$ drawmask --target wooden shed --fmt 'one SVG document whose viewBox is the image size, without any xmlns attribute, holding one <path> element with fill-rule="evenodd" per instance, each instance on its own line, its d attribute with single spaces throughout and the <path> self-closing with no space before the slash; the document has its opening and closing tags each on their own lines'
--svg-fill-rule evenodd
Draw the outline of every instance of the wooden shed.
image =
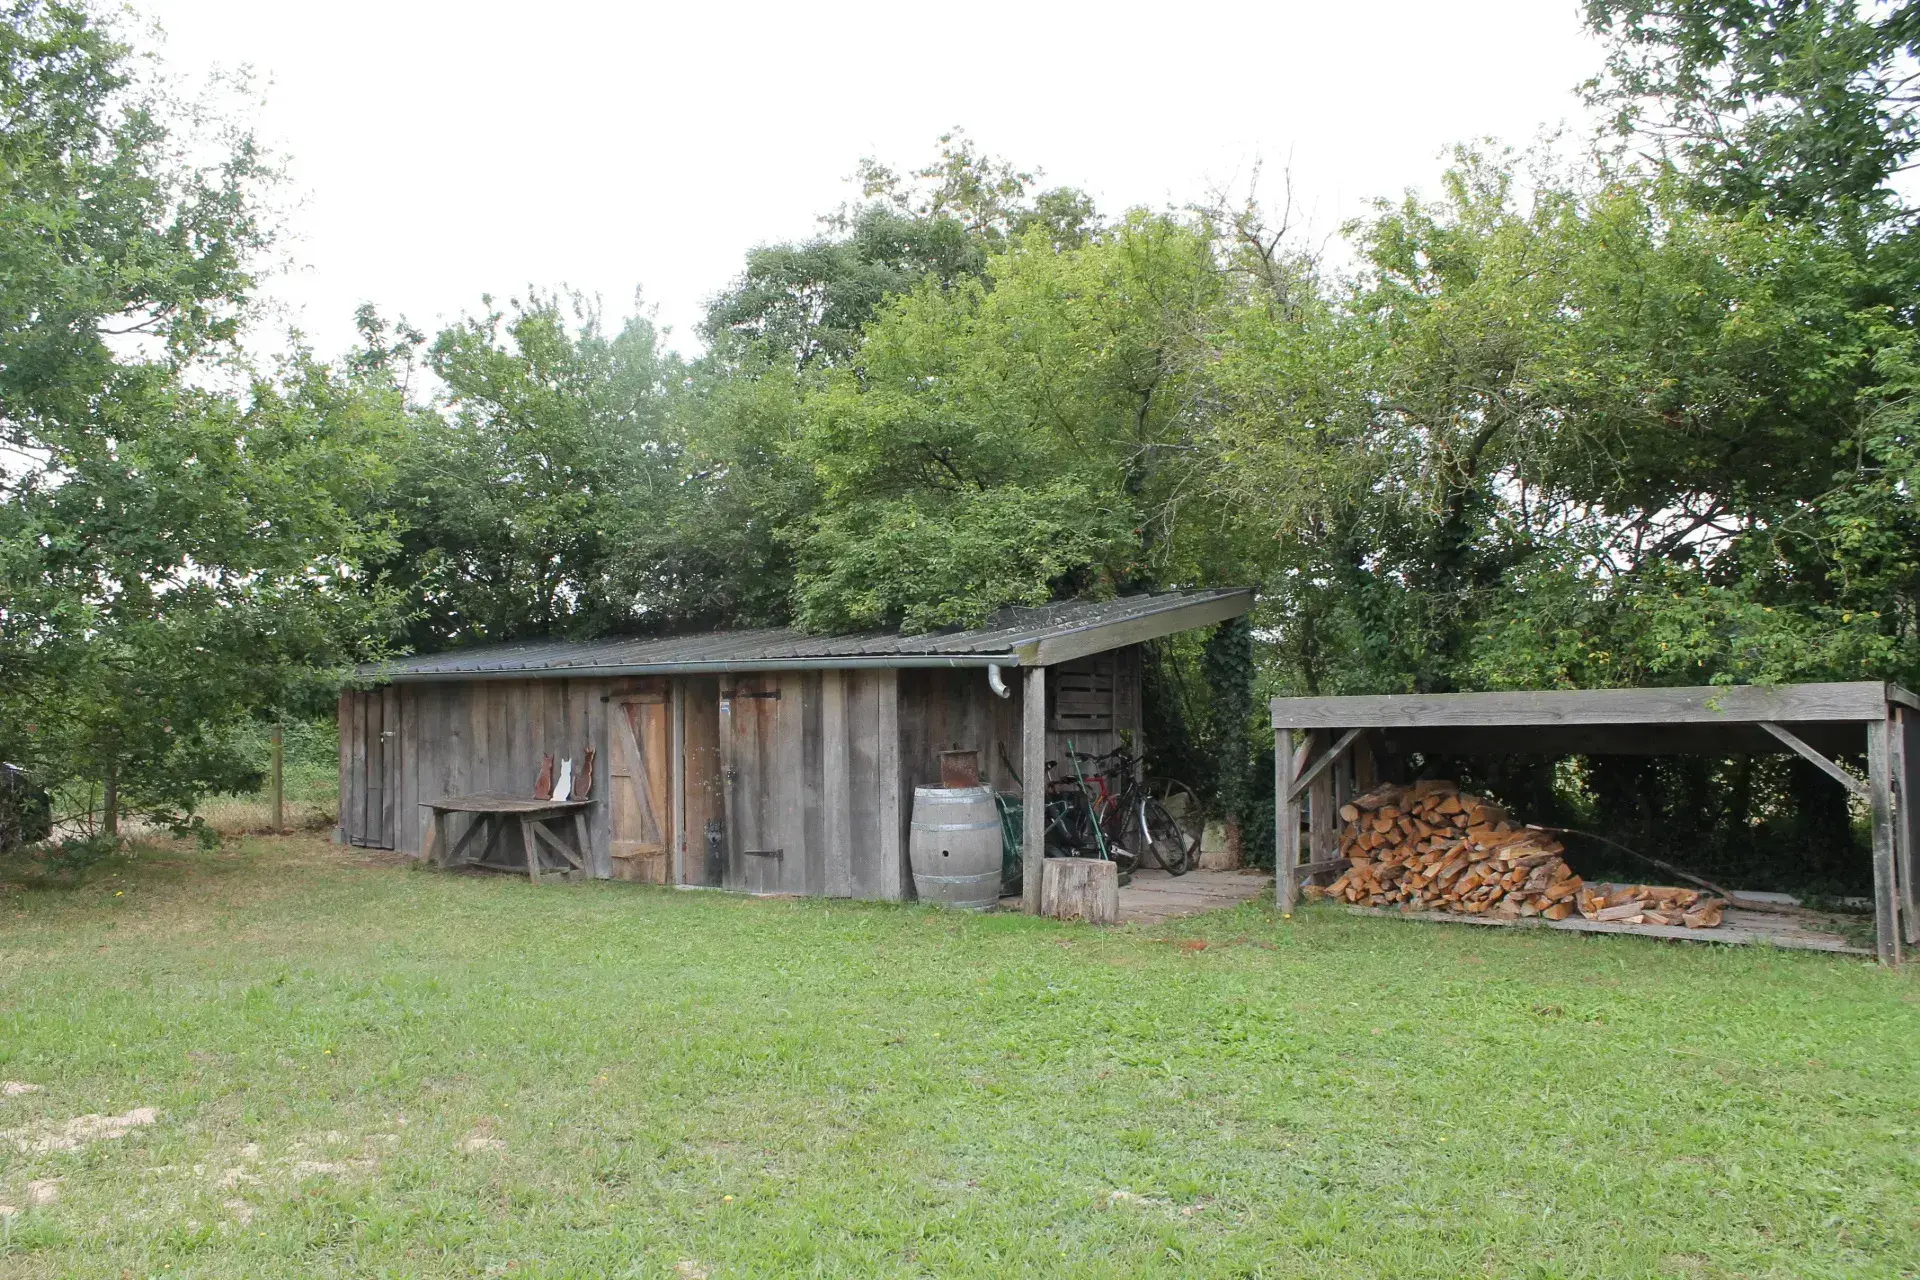
<svg viewBox="0 0 1920 1280">
<path fill-rule="evenodd" d="M 1408 753 L 1572 755 L 1795 752 L 1816 765 L 1861 801 L 1871 822 L 1877 958 L 1899 964 L 1905 947 L 1920 942 L 1915 882 L 1920 868 L 1920 757 L 1920 700 L 1903 688 L 1877 681 L 1793 685 L 1283 698 L 1270 703 L 1276 753 L 1278 899 L 1289 910 L 1303 882 L 1346 865 L 1337 855 L 1338 808 L 1377 779 L 1393 780 Z M 1854 757 L 1864 762 L 1864 779 L 1842 768 L 1834 757 Z M 1572 918 L 1549 926 L 1576 930 L 1596 927 Z M 1814 945 L 1771 938 L 1780 945 Z"/>
<path fill-rule="evenodd" d="M 1019 791 L 1012 776 L 1044 777 L 1048 759 L 1064 761 L 1069 739 L 1082 751 L 1104 751 L 1141 726 L 1141 646 L 1148 641 L 1241 615 L 1253 604 L 1251 591 L 1202 589 L 1004 611 L 979 630 L 816 637 L 789 630 L 733 631 L 681 637 L 511 644 L 412 657 L 361 672 L 370 685 L 341 694 L 340 841 L 421 855 L 433 834 L 436 805 L 447 820 L 443 839 L 470 852 L 513 833 L 487 828 L 463 798 L 532 798 L 544 756 L 597 761 L 586 803 L 566 815 L 581 835 L 568 855 L 588 876 L 740 890 L 896 900 L 913 896 L 906 851 L 914 786 L 939 783 L 941 751 L 976 750 L 986 780 L 1000 791 Z M 1024 835 L 1029 903 L 1038 889 L 1041 806 L 1034 805 Z M 527 859 L 535 857 L 533 826 L 522 822 Z"/>
</svg>

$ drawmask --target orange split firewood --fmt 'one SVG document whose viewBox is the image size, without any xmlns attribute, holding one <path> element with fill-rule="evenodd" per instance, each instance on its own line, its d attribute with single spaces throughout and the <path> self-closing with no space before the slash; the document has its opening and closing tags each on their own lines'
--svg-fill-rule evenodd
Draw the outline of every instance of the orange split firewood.
<svg viewBox="0 0 1920 1280">
<path fill-rule="evenodd" d="M 1496 803 L 1461 791 L 1454 781 L 1424 780 L 1410 786 L 1384 785 L 1342 806 L 1338 848 L 1350 864 L 1329 885 L 1309 887 L 1308 896 L 1357 905 L 1396 906 L 1405 911 L 1434 910 L 1512 920 L 1536 917 L 1553 922 L 1580 916 L 1617 923 L 1684 924 L 1690 928 L 1712 928 L 1721 923 L 1725 904 L 1691 889 L 1641 885 L 1593 885 L 1565 862 L 1565 846 L 1550 832 L 1527 828 Z"/>
</svg>

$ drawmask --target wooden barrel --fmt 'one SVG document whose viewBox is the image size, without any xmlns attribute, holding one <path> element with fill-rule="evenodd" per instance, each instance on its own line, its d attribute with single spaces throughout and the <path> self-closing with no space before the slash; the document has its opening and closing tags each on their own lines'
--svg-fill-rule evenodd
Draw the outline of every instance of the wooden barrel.
<svg viewBox="0 0 1920 1280">
<path fill-rule="evenodd" d="M 921 901 L 961 909 L 984 910 L 997 904 L 1001 879 L 1001 827 L 992 790 L 987 786 L 952 788 L 922 786 L 915 789 L 909 849 L 916 893 Z"/>
</svg>

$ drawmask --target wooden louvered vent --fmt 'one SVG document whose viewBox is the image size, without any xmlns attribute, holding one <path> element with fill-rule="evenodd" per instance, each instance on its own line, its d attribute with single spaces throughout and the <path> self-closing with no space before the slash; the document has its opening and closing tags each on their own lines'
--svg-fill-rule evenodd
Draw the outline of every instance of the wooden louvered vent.
<svg viewBox="0 0 1920 1280">
<path fill-rule="evenodd" d="M 1115 662 L 1112 654 L 1100 654 L 1053 668 L 1053 693 L 1050 729 L 1061 732 L 1101 733 L 1113 730 L 1114 716 Z"/>
</svg>

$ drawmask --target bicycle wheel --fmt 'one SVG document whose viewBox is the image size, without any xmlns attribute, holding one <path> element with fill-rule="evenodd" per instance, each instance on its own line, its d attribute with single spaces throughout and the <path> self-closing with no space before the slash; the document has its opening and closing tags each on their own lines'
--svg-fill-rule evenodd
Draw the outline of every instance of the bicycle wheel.
<svg viewBox="0 0 1920 1280">
<path fill-rule="evenodd" d="M 1155 778 L 1147 781 L 1146 788 L 1153 797 L 1157 798 L 1179 826 L 1186 839 L 1186 860 L 1190 867 L 1198 867 L 1207 819 L 1204 805 L 1191 787 L 1177 779 Z"/>
<path fill-rule="evenodd" d="M 1184 874 L 1189 868 L 1189 849 L 1187 837 L 1179 822 L 1156 797 L 1146 796 L 1138 803 L 1137 818 L 1142 845 L 1160 866 L 1174 876 Z"/>
</svg>

